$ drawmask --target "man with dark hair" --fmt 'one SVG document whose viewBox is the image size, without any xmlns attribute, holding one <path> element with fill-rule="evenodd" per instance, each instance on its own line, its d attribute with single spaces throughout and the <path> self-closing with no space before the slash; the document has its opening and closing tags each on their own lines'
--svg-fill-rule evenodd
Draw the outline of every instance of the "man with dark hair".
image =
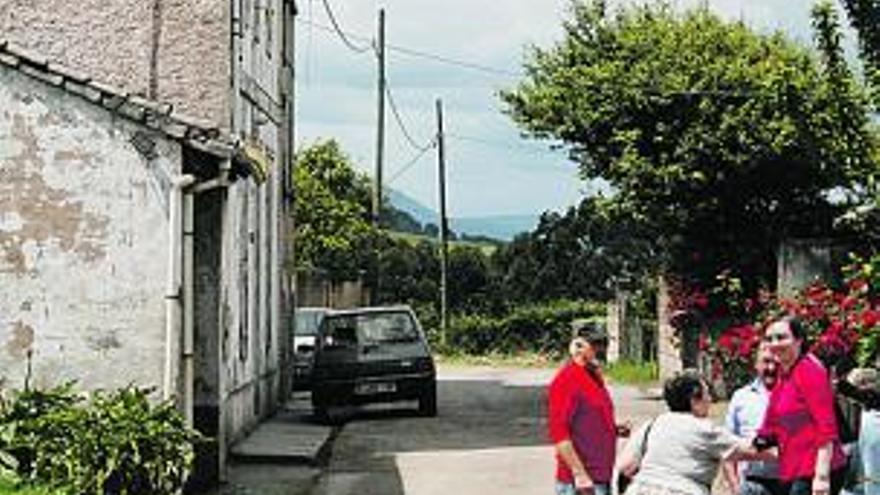
<svg viewBox="0 0 880 495">
<path fill-rule="evenodd" d="M 607 339 L 604 329 L 598 324 L 583 320 L 577 320 L 572 323 L 572 338 L 569 348 L 571 358 L 557 373 L 549 386 L 548 397 L 549 435 L 555 447 L 557 460 L 556 495 L 609 495 L 616 450 L 616 436 L 628 434 L 628 426 L 616 426 L 612 402 L 600 370 L 599 361 L 605 350 Z"/>
</svg>

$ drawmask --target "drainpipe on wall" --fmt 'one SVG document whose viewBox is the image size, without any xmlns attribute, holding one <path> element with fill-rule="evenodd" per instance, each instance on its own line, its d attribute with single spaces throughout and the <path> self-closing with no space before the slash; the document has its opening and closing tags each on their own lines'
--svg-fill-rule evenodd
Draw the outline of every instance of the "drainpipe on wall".
<svg viewBox="0 0 880 495">
<path fill-rule="evenodd" d="M 194 183 L 196 179 L 190 175 L 181 175 L 173 178 L 169 195 L 169 252 L 165 302 L 166 316 L 166 335 L 165 350 L 166 354 L 163 387 L 163 400 L 169 400 L 176 396 L 177 380 L 179 372 L 179 355 L 182 326 L 182 317 L 183 313 L 181 295 L 182 279 L 183 189 Z"/>
<path fill-rule="evenodd" d="M 183 262 L 183 282 L 182 287 L 183 299 L 182 303 L 183 311 L 183 347 L 182 351 L 183 367 L 183 409 L 187 426 L 193 427 L 194 394 L 194 289 L 194 194 L 190 191 L 184 191 L 183 196 L 182 208 L 183 236 L 182 254 Z"/>
</svg>

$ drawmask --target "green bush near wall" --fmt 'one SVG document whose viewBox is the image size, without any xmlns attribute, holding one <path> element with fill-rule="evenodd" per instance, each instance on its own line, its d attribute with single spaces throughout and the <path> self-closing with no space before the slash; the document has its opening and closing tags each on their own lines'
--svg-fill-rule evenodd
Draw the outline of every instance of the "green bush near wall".
<svg viewBox="0 0 880 495">
<path fill-rule="evenodd" d="M 469 354 L 473 355 L 533 353 L 556 355 L 565 352 L 571 335 L 569 325 L 572 320 L 583 318 L 603 322 L 606 309 L 604 304 L 584 301 L 559 301 L 545 304 L 521 306 L 503 317 L 495 317 L 477 314 L 456 316 L 450 320 L 445 348 L 438 348 L 441 352 L 451 354 Z"/>
<path fill-rule="evenodd" d="M 67 495 L 102 494 L 141 494 L 160 495 L 177 493 L 182 487 L 193 465 L 195 442 L 199 441 L 199 434 L 186 426 L 183 418 L 171 402 L 156 403 L 150 399 L 151 389 L 128 387 L 109 392 L 99 391 L 86 396 L 75 392 L 71 383 L 54 389 L 16 392 L 10 400 L 0 401 L 0 450 L 15 457 L 15 478 L 7 476 L 6 489 L 8 493 L 57 493 Z M 20 486 L 22 482 L 42 484 L 56 491 Z"/>
</svg>

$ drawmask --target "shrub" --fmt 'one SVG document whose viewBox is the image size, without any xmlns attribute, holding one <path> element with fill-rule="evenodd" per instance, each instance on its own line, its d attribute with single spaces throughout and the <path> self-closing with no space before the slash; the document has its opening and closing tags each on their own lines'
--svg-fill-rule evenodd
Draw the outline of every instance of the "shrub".
<svg viewBox="0 0 880 495">
<path fill-rule="evenodd" d="M 88 401 L 73 394 L 71 384 L 47 391 L 28 391 L 19 393 L 4 410 L 0 422 L 10 433 L 5 443 L 19 462 L 19 473 L 24 479 L 45 483 L 67 494 L 168 494 L 177 492 L 183 485 L 194 461 L 194 442 L 198 440 L 198 434 L 185 426 L 183 419 L 170 402 L 154 404 L 148 399 L 152 390 L 128 387 L 112 392 L 95 392 Z"/>
<path fill-rule="evenodd" d="M 659 367 L 657 363 L 653 361 L 645 361 L 637 362 L 629 360 L 621 360 L 616 362 L 608 364 L 603 371 L 608 378 L 617 383 L 636 384 L 636 385 L 656 382 L 659 378 Z"/>
<path fill-rule="evenodd" d="M 818 279 L 791 297 L 784 297 L 762 289 L 749 298 L 743 293 L 738 280 L 726 273 L 719 276 L 717 286 L 706 291 L 695 289 L 680 291 L 670 309 L 684 316 L 679 331 L 700 333 L 699 348 L 711 356 L 713 379 L 723 381 L 726 390 L 731 391 L 748 381 L 751 377 L 755 351 L 760 340 L 760 329 L 762 325 L 782 315 L 795 315 L 805 324 L 810 351 L 817 355 L 829 368 L 845 371 L 856 365 L 875 366 L 880 355 L 880 254 L 867 259 L 853 257 L 851 264 L 843 269 L 845 284 L 835 288 Z"/>
<path fill-rule="evenodd" d="M 569 323 L 576 318 L 588 318 L 603 319 L 606 307 L 602 304 L 579 301 L 559 301 L 553 303 L 538 305 L 523 306 L 502 317 L 494 317 L 482 315 L 465 315 L 452 318 L 448 330 L 446 351 L 469 354 L 483 354 L 496 353 L 507 354 L 529 352 L 555 355 L 565 350 L 570 338 Z"/>
</svg>

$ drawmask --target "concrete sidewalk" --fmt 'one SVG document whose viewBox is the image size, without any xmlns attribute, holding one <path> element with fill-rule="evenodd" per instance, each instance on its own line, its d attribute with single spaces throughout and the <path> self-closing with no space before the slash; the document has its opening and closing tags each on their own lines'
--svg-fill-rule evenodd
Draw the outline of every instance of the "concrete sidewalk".
<svg viewBox="0 0 880 495">
<path fill-rule="evenodd" d="M 318 424 L 311 416 L 311 409 L 308 393 L 302 394 L 298 393 L 279 410 L 276 415 L 263 422 L 247 437 L 233 446 L 230 450 L 231 461 L 243 463 L 257 463 L 290 464 L 312 466 L 320 466 L 323 458 L 327 454 L 326 449 L 333 432 L 333 427 Z"/>
<path fill-rule="evenodd" d="M 264 421 L 247 437 L 231 448 L 226 482 L 206 495 L 309 495 L 320 478 L 323 467 L 329 459 L 329 446 L 335 432 L 333 428 L 315 423 L 311 416 L 311 408 L 308 393 L 297 393 L 279 411 L 275 416 Z"/>
</svg>

